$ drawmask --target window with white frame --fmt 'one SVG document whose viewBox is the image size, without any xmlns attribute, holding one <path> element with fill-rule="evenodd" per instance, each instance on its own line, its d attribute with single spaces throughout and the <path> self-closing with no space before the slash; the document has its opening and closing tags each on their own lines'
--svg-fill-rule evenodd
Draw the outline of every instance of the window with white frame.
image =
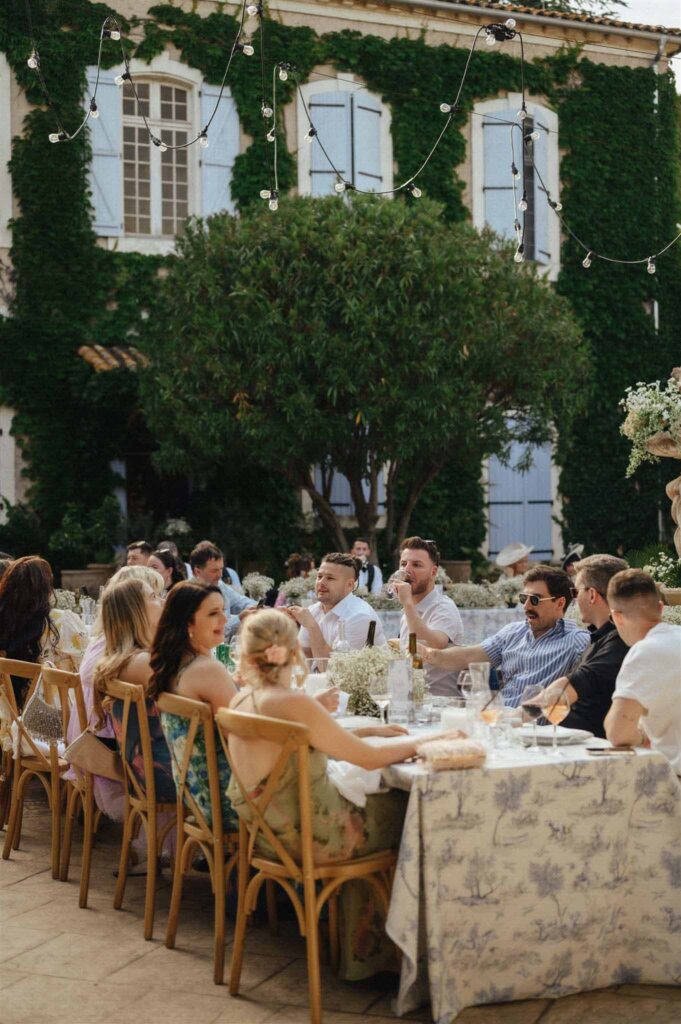
<svg viewBox="0 0 681 1024">
<path fill-rule="evenodd" d="M 227 88 L 220 97 L 220 87 L 203 81 L 199 72 L 174 61 L 164 53 L 147 65 L 137 61 L 130 63 L 137 95 L 128 81 L 119 87 L 114 80 L 123 69 L 115 68 L 100 72 L 97 87 L 98 118 L 90 120 L 92 155 L 90 174 L 94 229 L 97 235 L 121 239 L 116 244 L 122 248 L 146 251 L 166 251 L 191 214 L 206 216 L 235 209 L 231 196 L 232 166 L 239 151 L 240 137 L 237 109 Z M 187 144 L 210 119 L 207 149 Z M 88 68 L 85 106 L 89 106 L 95 85 L 97 68 Z M 152 134 L 160 139 L 167 149 L 154 145 L 144 124 L 145 117 Z"/>
<path fill-rule="evenodd" d="M 298 96 L 297 117 L 299 141 L 298 152 L 298 189 L 300 194 L 318 196 L 332 194 L 337 180 L 335 168 L 344 180 L 365 191 L 381 192 L 393 188 L 392 147 L 389 108 L 376 96 L 366 91 L 350 76 L 342 79 L 309 82 L 301 87 L 302 96 Z M 304 140 L 311 122 L 317 133 L 309 143 Z"/>
<path fill-rule="evenodd" d="M 515 217 L 525 226 L 525 256 L 546 268 L 549 279 L 556 279 L 560 266 L 560 224 L 548 201 L 549 196 L 556 201 L 559 196 L 559 164 L 558 119 L 554 112 L 535 102 L 527 102 L 527 117 L 521 130 L 517 127 L 511 128 L 509 121 L 520 125 L 517 116 L 523 98 L 517 93 L 504 98 L 481 102 L 475 105 L 471 128 L 473 220 L 476 227 L 488 226 L 504 238 L 515 239 Z M 527 203 L 527 209 L 524 213 L 516 207 L 524 195 Z M 524 144 L 522 139 L 534 133 L 539 137 Z M 515 180 L 512 172 L 514 165 L 518 174 Z"/>
</svg>

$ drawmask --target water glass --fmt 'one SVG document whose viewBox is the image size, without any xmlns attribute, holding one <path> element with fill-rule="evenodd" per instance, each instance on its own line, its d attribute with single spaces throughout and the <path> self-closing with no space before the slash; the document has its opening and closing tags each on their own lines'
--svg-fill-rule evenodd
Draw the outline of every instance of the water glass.
<svg viewBox="0 0 681 1024">
<path fill-rule="evenodd" d="M 473 684 L 473 690 L 489 690 L 489 683 L 491 666 L 489 662 L 473 662 L 469 664 L 469 669 Z"/>
<path fill-rule="evenodd" d="M 447 700 L 447 705 L 441 710 L 441 726 L 443 730 L 453 730 L 457 729 L 468 733 L 470 730 L 470 714 L 466 702 L 464 698 L 451 698 Z"/>
</svg>

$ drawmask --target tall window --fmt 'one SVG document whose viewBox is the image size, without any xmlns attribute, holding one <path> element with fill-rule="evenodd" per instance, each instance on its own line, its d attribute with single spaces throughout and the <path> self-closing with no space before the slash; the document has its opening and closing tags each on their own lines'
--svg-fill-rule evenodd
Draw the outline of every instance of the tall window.
<svg viewBox="0 0 681 1024">
<path fill-rule="evenodd" d="M 559 199 L 559 171 L 558 118 L 552 111 L 534 102 L 527 103 L 528 115 L 523 125 L 523 134 L 539 133 L 539 138 L 523 145 L 520 130 L 510 128 L 509 122 L 515 122 L 523 98 L 512 94 L 507 98 L 477 103 L 471 129 L 473 221 L 477 228 L 487 225 L 504 238 L 515 239 L 514 225 L 516 216 L 512 172 L 512 164 L 516 166 L 520 176 L 515 180 L 516 202 L 526 195 L 527 209 L 524 214 L 518 210 L 518 219 L 525 229 L 524 242 L 525 256 L 546 267 L 550 278 L 556 278 L 560 264 L 560 223 L 548 204 L 547 190 L 553 199 Z"/>
<path fill-rule="evenodd" d="M 189 216 L 189 150 L 169 148 L 164 152 L 150 141 L 142 116 L 146 117 L 153 134 L 169 147 L 183 145 L 193 137 L 188 106 L 188 90 L 174 85 L 136 81 L 137 99 L 129 82 L 123 88 L 123 171 L 124 225 L 126 234 L 175 236 Z"/>
<path fill-rule="evenodd" d="M 344 180 L 365 191 L 382 191 L 392 188 L 393 182 L 390 112 L 379 98 L 355 85 L 351 76 L 338 80 L 308 83 L 301 88 L 304 100 L 298 99 L 298 187 L 301 194 L 320 196 L 333 194 L 337 178 L 334 166 Z M 304 140 L 309 124 L 306 108 L 317 134 L 309 144 Z"/>
</svg>

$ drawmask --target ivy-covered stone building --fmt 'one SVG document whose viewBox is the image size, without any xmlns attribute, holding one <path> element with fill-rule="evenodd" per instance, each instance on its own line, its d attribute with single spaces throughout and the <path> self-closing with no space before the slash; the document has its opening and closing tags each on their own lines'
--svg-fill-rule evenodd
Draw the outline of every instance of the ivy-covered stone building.
<svg viewBox="0 0 681 1024">
<path fill-rule="evenodd" d="M 595 250 L 627 260 L 644 257 L 672 238 L 680 218 L 678 101 L 667 61 L 681 50 L 681 32 L 593 17 L 547 13 L 515 4 L 436 0 L 275 0 L 264 5 L 263 19 L 247 15 L 242 39 L 254 46 L 254 56 L 237 53 L 208 133 L 209 147 L 171 148 L 194 139 L 212 116 L 242 9 L 236 5 L 197 0 L 160 5 L 129 0 L 111 6 L 78 0 L 31 0 L 32 31 L 53 106 L 46 105 L 35 70 L 26 65 L 32 44 L 23 1 L 9 0 L 0 12 L 0 258 L 4 269 L 0 334 L 0 493 L 13 504 L 28 496 L 46 536 L 59 526 L 65 502 L 92 509 L 115 489 L 132 515 L 182 511 L 192 499 L 187 482 L 156 479 L 149 460 L 153 446 L 135 402 L 136 345 L 161 266 L 188 217 L 244 211 L 268 184 L 269 149 L 259 54 L 264 35 L 268 104 L 273 65 L 286 61 L 297 70 L 285 82 L 277 79 L 280 191 L 318 196 L 333 192 L 338 170 L 356 186 L 385 192 L 419 166 L 444 124 L 440 104 L 452 100 L 476 34 L 487 24 L 513 17 L 524 41 L 527 126 L 534 132 L 533 159 L 522 161 L 505 121 L 515 118 L 523 99 L 519 40 L 487 47 L 481 34 L 456 111 L 457 130 L 447 134 L 418 182 L 452 220 L 468 218 L 511 238 L 516 214 L 511 166 L 516 162 L 528 204 L 525 254 L 571 300 L 590 341 L 595 369 L 588 415 L 571 438 L 535 451 L 534 466 L 524 474 L 493 459 L 482 468 L 481 511 L 467 541 L 493 554 L 508 541 L 523 539 L 546 559 L 561 553 L 564 533 L 594 548 L 625 549 L 655 538 L 662 483 L 654 467 L 625 483 L 626 448 L 618 433 L 618 400 L 627 384 L 664 375 L 680 351 L 681 246 L 667 253 L 651 276 L 643 266 L 581 265 L 584 253 L 549 204 L 552 197 L 575 236 Z M 438 536 L 462 483 L 455 473 L 438 481 L 412 525 Z M 136 88 L 116 80 L 125 71 L 119 42 L 106 38 L 97 81 L 99 32 L 106 14 L 119 18 Z M 98 114 L 75 141 L 50 145 L 57 119 L 71 132 L 89 107 L 96 83 Z M 351 498 L 338 475 L 332 500 L 351 517 Z M 311 119 L 318 137 L 306 140 Z"/>
</svg>

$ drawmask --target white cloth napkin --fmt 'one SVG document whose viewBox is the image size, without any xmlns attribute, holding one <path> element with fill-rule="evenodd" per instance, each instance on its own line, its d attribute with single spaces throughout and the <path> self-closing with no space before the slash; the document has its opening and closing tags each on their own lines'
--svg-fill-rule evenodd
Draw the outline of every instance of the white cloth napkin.
<svg viewBox="0 0 681 1024">
<path fill-rule="evenodd" d="M 382 769 L 367 770 L 347 762 L 329 760 L 328 765 L 328 774 L 331 781 L 342 796 L 359 807 L 365 807 L 367 795 L 380 792 L 382 788 Z"/>
</svg>

